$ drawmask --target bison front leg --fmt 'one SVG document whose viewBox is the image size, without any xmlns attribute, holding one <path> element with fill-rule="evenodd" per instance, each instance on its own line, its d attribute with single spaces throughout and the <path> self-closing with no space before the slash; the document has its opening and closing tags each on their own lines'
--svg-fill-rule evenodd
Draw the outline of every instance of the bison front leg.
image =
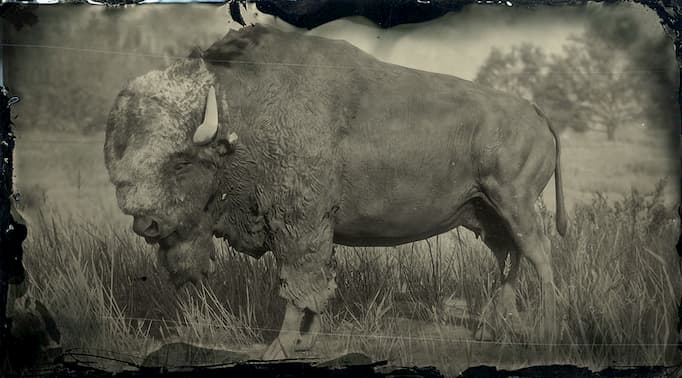
<svg viewBox="0 0 682 378">
<path fill-rule="evenodd" d="M 320 313 L 326 308 L 329 301 L 334 295 L 336 288 L 334 266 L 335 266 L 332 247 L 332 236 L 330 228 L 324 228 L 313 235 L 309 234 L 298 241 L 306 241 L 305 253 L 297 255 L 285 254 L 276 254 L 282 263 L 280 274 L 280 295 L 287 300 L 285 315 L 278 337 L 272 342 L 263 355 L 263 359 L 268 360 L 290 358 L 296 352 L 308 351 L 312 349 L 321 329 Z"/>
<path fill-rule="evenodd" d="M 287 303 L 283 322 L 278 335 L 275 339 L 265 351 L 262 357 L 265 360 L 272 360 L 285 359 L 291 357 L 294 352 L 296 345 L 301 343 L 300 325 L 304 316 L 304 311 L 298 308 L 294 305 L 290 303 Z"/>
<path fill-rule="evenodd" d="M 300 339 L 296 346 L 296 351 L 308 351 L 312 349 L 320 332 L 321 326 L 320 314 L 311 311 L 306 309 L 301 323 L 300 332 Z"/>
</svg>

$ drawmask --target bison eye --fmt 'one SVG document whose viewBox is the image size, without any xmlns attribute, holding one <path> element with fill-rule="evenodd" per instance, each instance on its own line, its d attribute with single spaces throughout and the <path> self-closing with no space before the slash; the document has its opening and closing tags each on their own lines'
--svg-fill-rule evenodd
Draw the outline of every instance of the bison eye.
<svg viewBox="0 0 682 378">
<path fill-rule="evenodd" d="M 174 168 L 176 173 L 181 173 L 191 166 L 191 163 L 189 162 L 179 162 L 178 164 L 177 162 Z"/>
</svg>

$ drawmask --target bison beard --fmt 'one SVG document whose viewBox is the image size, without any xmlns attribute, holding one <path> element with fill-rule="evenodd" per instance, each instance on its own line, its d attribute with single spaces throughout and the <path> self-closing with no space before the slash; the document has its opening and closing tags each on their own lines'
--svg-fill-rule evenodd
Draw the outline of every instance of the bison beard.
<svg viewBox="0 0 682 378">
<path fill-rule="evenodd" d="M 161 242 L 157 252 L 160 265 L 167 270 L 170 280 L 175 287 L 179 288 L 185 284 L 190 282 L 196 284 L 200 283 L 207 275 L 214 272 L 215 248 L 213 242 L 213 238 L 209 230 L 208 232 L 193 232 L 192 235 L 207 235 L 187 239 L 189 240 L 177 240 L 180 238 L 175 234 L 170 236 L 168 242 Z"/>
</svg>

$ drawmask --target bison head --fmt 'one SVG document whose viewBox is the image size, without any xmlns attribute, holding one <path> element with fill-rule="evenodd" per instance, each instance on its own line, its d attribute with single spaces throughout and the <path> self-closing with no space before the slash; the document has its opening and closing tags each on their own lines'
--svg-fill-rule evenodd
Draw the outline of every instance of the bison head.
<svg viewBox="0 0 682 378">
<path fill-rule="evenodd" d="M 159 262 L 168 270 L 171 279 L 178 287 L 189 281 L 196 282 L 212 271 L 212 260 L 214 256 L 213 229 L 217 214 L 212 210 L 218 183 L 218 172 L 225 154 L 230 153 L 236 141 L 236 135 L 219 129 L 215 79 L 201 59 L 191 59 L 176 63 L 165 71 L 153 71 L 132 81 L 118 96 L 108 119 L 105 146 L 105 160 L 111 181 L 115 186 L 119 206 L 124 213 L 132 216 L 132 230 L 151 244 L 158 244 Z"/>
</svg>

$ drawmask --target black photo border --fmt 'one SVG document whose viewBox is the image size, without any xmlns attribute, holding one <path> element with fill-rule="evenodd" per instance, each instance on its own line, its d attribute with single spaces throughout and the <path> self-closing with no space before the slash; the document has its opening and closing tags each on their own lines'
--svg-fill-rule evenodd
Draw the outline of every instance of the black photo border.
<svg viewBox="0 0 682 378">
<path fill-rule="evenodd" d="M 466 6 L 530 7 L 545 6 L 580 7 L 592 3 L 638 3 L 654 11 L 674 47 L 679 70 L 682 78 L 682 0 L 427 0 L 227 0 L 209 2 L 218 5 L 228 4 L 231 19 L 245 26 L 241 11 L 247 3 L 255 3 L 258 11 L 275 16 L 296 27 L 311 29 L 337 19 L 352 16 L 363 16 L 382 28 L 388 28 L 407 23 L 417 23 L 432 20 L 451 12 L 458 12 Z M 12 130 L 11 105 L 20 99 L 13 96 L 10 88 L 0 87 L 0 358 L 5 362 L 17 349 L 19 341 L 13 339 L 9 332 L 11 321 L 5 315 L 8 285 L 20 283 L 25 278 L 21 260 L 23 252 L 22 243 L 26 236 L 26 227 L 13 217 L 10 211 L 10 199 L 13 194 L 13 151 L 17 148 Z M 116 373 L 117 377 L 259 377 L 279 376 L 324 377 L 382 377 L 386 376 L 441 377 L 441 373 L 433 367 L 421 367 L 387 368 L 384 362 L 324 369 L 302 359 L 283 362 L 269 362 L 255 361 L 209 368 L 197 368 L 180 371 L 171 371 L 159 369 L 143 369 Z M 577 377 L 612 376 L 627 377 L 682 376 L 682 366 L 643 366 L 626 369 L 610 368 L 596 372 L 570 365 L 551 365 L 547 366 L 534 366 L 514 371 L 500 370 L 492 366 L 472 367 L 462 372 L 461 377 L 506 377 L 510 376 L 531 377 Z M 5 2 L 0 7 L 1 21 L 19 28 L 39 22 L 34 12 L 37 2 Z M 46 377 L 86 376 L 91 377 L 111 377 L 113 373 L 63 360 L 56 361 L 54 368 L 40 375 Z M 117 6 L 142 3 L 140 0 L 105 0 L 63 1 L 59 3 L 87 3 L 99 6 Z M 682 298 L 678 310 L 678 351 L 682 354 Z M 682 238 L 679 238 L 676 247 L 682 266 Z M 678 102 L 682 110 L 682 79 L 678 91 Z M 682 205 L 678 204 L 679 216 L 682 217 Z M 0 370 L 2 376 L 10 372 Z M 2 368 L 8 367 L 4 362 Z"/>
</svg>

